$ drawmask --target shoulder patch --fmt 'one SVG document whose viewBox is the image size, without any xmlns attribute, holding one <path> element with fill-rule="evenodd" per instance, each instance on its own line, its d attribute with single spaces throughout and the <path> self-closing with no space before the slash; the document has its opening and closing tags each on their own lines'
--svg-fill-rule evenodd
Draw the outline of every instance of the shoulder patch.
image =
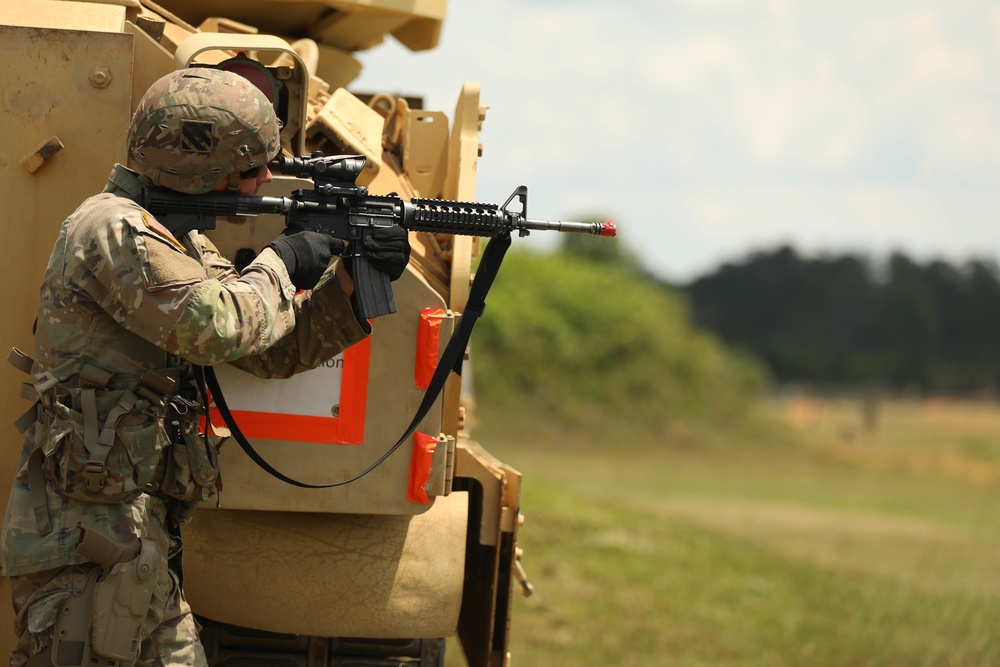
<svg viewBox="0 0 1000 667">
<path fill-rule="evenodd" d="M 144 210 L 141 214 L 144 223 L 147 228 L 161 237 L 170 243 L 182 252 L 187 252 L 184 247 L 164 226 L 148 214 Z"/>
<path fill-rule="evenodd" d="M 181 252 L 170 250 L 166 245 L 151 243 L 146 246 L 151 287 L 164 287 L 203 281 L 207 278 L 204 268 L 198 261 Z"/>
<path fill-rule="evenodd" d="M 152 289 L 203 281 L 207 276 L 201 262 L 188 255 L 184 246 L 151 215 L 139 209 L 136 215 L 128 215 L 123 218 L 133 230 L 133 237 L 147 286 Z"/>
</svg>

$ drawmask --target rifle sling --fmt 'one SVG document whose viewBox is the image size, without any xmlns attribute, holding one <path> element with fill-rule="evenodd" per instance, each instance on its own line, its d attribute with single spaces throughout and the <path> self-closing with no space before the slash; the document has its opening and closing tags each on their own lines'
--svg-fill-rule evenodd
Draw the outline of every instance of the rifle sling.
<svg viewBox="0 0 1000 667">
<path fill-rule="evenodd" d="M 465 309 L 444 350 L 422 400 L 410 424 L 394 445 L 364 470 L 344 480 L 325 484 L 310 484 L 291 478 L 277 470 L 256 451 L 240 429 L 227 405 L 213 368 L 209 366 L 204 367 L 204 376 L 214 402 L 235 439 L 247 455 L 261 468 L 279 480 L 297 487 L 317 489 L 338 487 L 357 481 L 377 468 L 407 441 L 427 414 L 443 389 L 450 372 L 461 375 L 463 360 L 476 322 L 486 308 L 485 298 L 498 272 L 504 256 L 511 243 L 510 234 L 504 234 L 492 238 L 485 249 L 471 288 Z"/>
</svg>

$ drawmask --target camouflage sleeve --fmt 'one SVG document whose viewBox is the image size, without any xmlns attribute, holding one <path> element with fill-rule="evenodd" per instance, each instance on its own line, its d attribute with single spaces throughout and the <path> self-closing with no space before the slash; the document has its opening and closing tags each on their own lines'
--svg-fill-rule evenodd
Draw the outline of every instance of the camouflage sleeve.
<svg viewBox="0 0 1000 667">
<path fill-rule="evenodd" d="M 196 236 L 200 243 L 199 251 L 200 251 L 202 262 L 209 277 L 224 281 L 237 279 L 239 276 L 232 262 L 222 254 L 208 237 L 202 234 Z"/>
<path fill-rule="evenodd" d="M 331 265 L 315 288 L 309 292 L 300 292 L 293 299 L 296 328 L 273 346 L 258 354 L 229 362 L 260 377 L 283 378 L 320 366 L 371 333 L 368 321 L 358 322 L 349 299 L 344 293 L 335 277 L 335 265 Z M 239 277 L 229 259 L 222 255 L 206 235 L 196 235 L 202 262 L 209 274 L 224 282 L 235 280 Z"/>
<path fill-rule="evenodd" d="M 110 204 L 95 197 L 97 210 L 79 215 L 68 272 L 79 287 L 124 327 L 165 350 L 201 365 L 216 364 L 263 352 L 295 329 L 294 290 L 284 265 L 273 251 L 265 250 L 238 278 L 221 280 L 208 274 L 209 269 L 185 252 L 184 248 L 141 208 L 132 204 L 113 204 L 113 215 L 101 215 L 101 207 Z"/>
<path fill-rule="evenodd" d="M 341 288 L 335 276 L 335 265 L 331 265 L 313 290 L 301 292 L 295 296 L 294 303 L 296 329 L 263 354 L 237 360 L 232 364 L 261 377 L 288 377 L 296 373 L 319 366 L 370 334 L 372 326 L 366 321 L 359 321 L 354 312 L 349 298 Z"/>
</svg>

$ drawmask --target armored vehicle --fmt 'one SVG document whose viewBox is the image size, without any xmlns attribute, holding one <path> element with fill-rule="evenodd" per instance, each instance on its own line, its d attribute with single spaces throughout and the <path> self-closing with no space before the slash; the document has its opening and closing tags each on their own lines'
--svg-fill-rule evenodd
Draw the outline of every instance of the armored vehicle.
<svg viewBox="0 0 1000 667">
<path fill-rule="evenodd" d="M 173 69 L 199 64 L 234 69 L 264 90 L 280 112 L 283 155 L 352 154 L 367 158 L 358 182 L 377 194 L 474 201 L 479 128 L 485 117 L 477 83 L 456 84 L 457 102 L 451 115 L 424 108 L 420 99 L 379 91 L 350 90 L 362 67 L 355 53 L 391 38 L 415 51 L 435 48 L 446 16 L 446 0 L 116 0 L 95 1 L 22 0 L 0 3 L 0 49 L 5 65 L 0 76 L 0 198 L 5 208 L 1 256 L 6 286 L 0 340 L 30 351 L 39 283 L 60 223 L 85 198 L 98 192 L 114 162 L 125 163 L 126 127 L 139 99 L 152 82 Z M 446 642 L 470 666 L 506 665 L 512 591 L 529 589 L 518 560 L 520 474 L 470 440 L 467 407 L 459 378 L 453 375 L 412 439 L 364 477 L 341 487 L 319 490 L 292 487 L 268 475 L 231 441 L 222 447 L 223 488 L 185 527 L 185 590 L 204 627 L 203 640 L 215 665 L 440 665 Z M 237 371 L 219 373 L 231 409 L 258 452 L 287 475 L 317 485 L 347 479 L 374 463 L 405 429 L 423 396 L 429 374 L 468 298 L 472 263 L 481 249 L 478 238 L 411 232 L 412 259 L 406 274 L 394 284 L 397 313 L 375 319 L 373 335 L 328 365 L 288 380 L 259 381 Z M 276 215 L 262 215 L 240 225 L 220 223 L 210 236 L 237 263 L 276 237 L 285 222 Z M 0 422 L 11 424 L 27 406 L 18 398 L 21 375 L 6 365 L 0 372 Z M 20 438 L 9 425 L 0 478 L 11 480 L 17 460 Z M 304 185 L 301 179 L 279 175 L 260 194 L 282 196 Z M 0 605 L 0 653 L 12 645 L 10 605 Z M 5 580 L 0 597 L 10 594 Z"/>
</svg>

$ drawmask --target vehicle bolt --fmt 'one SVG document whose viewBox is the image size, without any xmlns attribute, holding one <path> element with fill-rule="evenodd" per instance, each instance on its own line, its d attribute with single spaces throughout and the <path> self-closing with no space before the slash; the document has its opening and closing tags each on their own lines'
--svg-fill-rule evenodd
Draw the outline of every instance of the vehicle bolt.
<svg viewBox="0 0 1000 667">
<path fill-rule="evenodd" d="M 112 77 L 110 71 L 104 67 L 97 67 L 90 73 L 90 81 L 93 86 L 99 88 L 105 88 L 110 84 Z"/>
</svg>

